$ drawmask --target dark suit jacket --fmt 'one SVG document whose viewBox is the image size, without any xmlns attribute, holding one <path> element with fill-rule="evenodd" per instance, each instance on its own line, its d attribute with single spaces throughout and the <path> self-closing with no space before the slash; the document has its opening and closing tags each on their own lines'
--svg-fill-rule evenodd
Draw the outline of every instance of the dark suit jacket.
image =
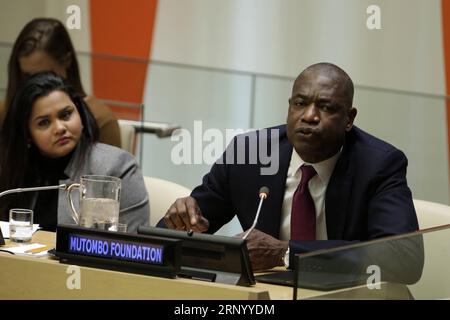
<svg viewBox="0 0 450 320">
<path fill-rule="evenodd" d="M 361 241 L 418 230 L 418 224 L 410 190 L 407 185 L 406 177 L 407 159 L 403 153 L 391 145 L 374 137 L 354 126 L 346 135 L 343 148 L 327 187 L 325 204 L 327 231 L 329 241 L 290 241 L 291 253 L 302 252 L 344 244 L 356 240 Z M 231 142 L 221 159 L 224 163 L 227 153 L 234 152 L 234 163 L 214 164 L 209 173 L 204 176 L 202 184 L 194 189 L 191 196 L 195 198 L 203 214 L 211 222 L 208 232 L 213 233 L 233 218 L 236 213 L 244 231 L 253 224 L 259 200 L 258 195 L 259 187 L 266 186 L 270 188 L 270 195 L 263 205 L 256 228 L 277 238 L 279 237 L 281 211 L 287 174 L 293 148 L 286 135 L 286 125 L 275 127 L 239 136 Z M 259 147 L 266 142 L 271 150 L 276 153 L 274 146 L 279 145 L 279 168 L 275 175 L 261 175 L 261 168 L 266 167 L 259 157 L 255 164 L 249 163 L 249 151 L 258 140 Z M 245 137 L 249 139 L 245 146 L 246 164 L 236 164 L 238 144 L 237 140 Z M 279 137 L 273 138 L 269 133 L 279 129 Z"/>
</svg>

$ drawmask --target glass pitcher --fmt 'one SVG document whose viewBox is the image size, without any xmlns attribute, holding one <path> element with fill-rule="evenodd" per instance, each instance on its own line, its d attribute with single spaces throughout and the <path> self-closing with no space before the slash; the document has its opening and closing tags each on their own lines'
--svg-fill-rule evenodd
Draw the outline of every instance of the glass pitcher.
<svg viewBox="0 0 450 320">
<path fill-rule="evenodd" d="M 120 194 L 121 190 L 121 179 L 116 177 L 96 175 L 85 175 L 80 178 L 80 183 L 71 184 L 67 189 L 67 199 L 69 203 L 74 221 L 80 226 L 90 228 L 113 231 L 117 231 L 117 227 L 119 220 Z M 80 190 L 80 197 L 79 201 L 80 207 L 80 212 L 77 212 L 74 206 L 72 198 L 72 190 L 76 188 Z"/>
</svg>

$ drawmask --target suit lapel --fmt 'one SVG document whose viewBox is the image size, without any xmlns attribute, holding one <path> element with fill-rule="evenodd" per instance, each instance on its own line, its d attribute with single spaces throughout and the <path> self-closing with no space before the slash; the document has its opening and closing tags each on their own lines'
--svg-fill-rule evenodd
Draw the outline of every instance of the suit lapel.
<svg viewBox="0 0 450 320">
<path fill-rule="evenodd" d="M 351 167 L 350 163 L 351 143 L 347 138 L 341 156 L 337 162 L 334 170 L 329 182 L 326 193 L 325 205 L 327 232 L 327 236 L 329 240 L 336 239 L 343 239 L 348 211 L 348 206 L 352 189 L 353 174 L 350 169 Z"/>
</svg>

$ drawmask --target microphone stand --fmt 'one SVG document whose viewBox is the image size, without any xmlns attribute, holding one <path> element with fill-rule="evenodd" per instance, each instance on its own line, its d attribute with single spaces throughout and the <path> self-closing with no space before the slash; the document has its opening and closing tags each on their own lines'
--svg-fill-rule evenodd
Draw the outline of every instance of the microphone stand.
<svg viewBox="0 0 450 320">
<path fill-rule="evenodd" d="M 49 186 L 39 187 L 33 187 L 23 188 L 11 189 L 0 192 L 0 198 L 4 196 L 9 194 L 26 192 L 37 191 L 53 190 L 57 189 L 66 190 L 67 186 L 66 184 L 62 184 L 60 185 Z"/>
<path fill-rule="evenodd" d="M 260 196 L 260 200 L 256 215 L 253 223 L 251 227 L 250 227 L 242 238 L 243 239 L 245 240 L 250 233 L 255 228 L 258 221 L 259 216 L 262 205 L 262 204 L 264 200 L 267 196 L 266 194 L 261 194 Z"/>
</svg>

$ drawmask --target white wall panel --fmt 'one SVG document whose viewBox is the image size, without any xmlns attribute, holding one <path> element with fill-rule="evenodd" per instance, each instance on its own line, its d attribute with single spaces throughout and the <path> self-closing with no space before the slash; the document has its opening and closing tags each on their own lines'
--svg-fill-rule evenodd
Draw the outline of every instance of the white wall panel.
<svg viewBox="0 0 450 320">
<path fill-rule="evenodd" d="M 444 93 L 443 52 L 442 45 L 440 0 L 397 0 L 393 1 L 359 0 L 207 0 L 164 0 L 159 2 L 153 46 L 153 58 L 159 60 L 214 67 L 280 75 L 295 76 L 305 67 L 318 61 L 330 61 L 342 66 L 350 74 L 357 84 L 439 94 Z M 367 8 L 371 3 L 381 7 L 382 30 L 368 30 L 366 26 Z"/>
</svg>

